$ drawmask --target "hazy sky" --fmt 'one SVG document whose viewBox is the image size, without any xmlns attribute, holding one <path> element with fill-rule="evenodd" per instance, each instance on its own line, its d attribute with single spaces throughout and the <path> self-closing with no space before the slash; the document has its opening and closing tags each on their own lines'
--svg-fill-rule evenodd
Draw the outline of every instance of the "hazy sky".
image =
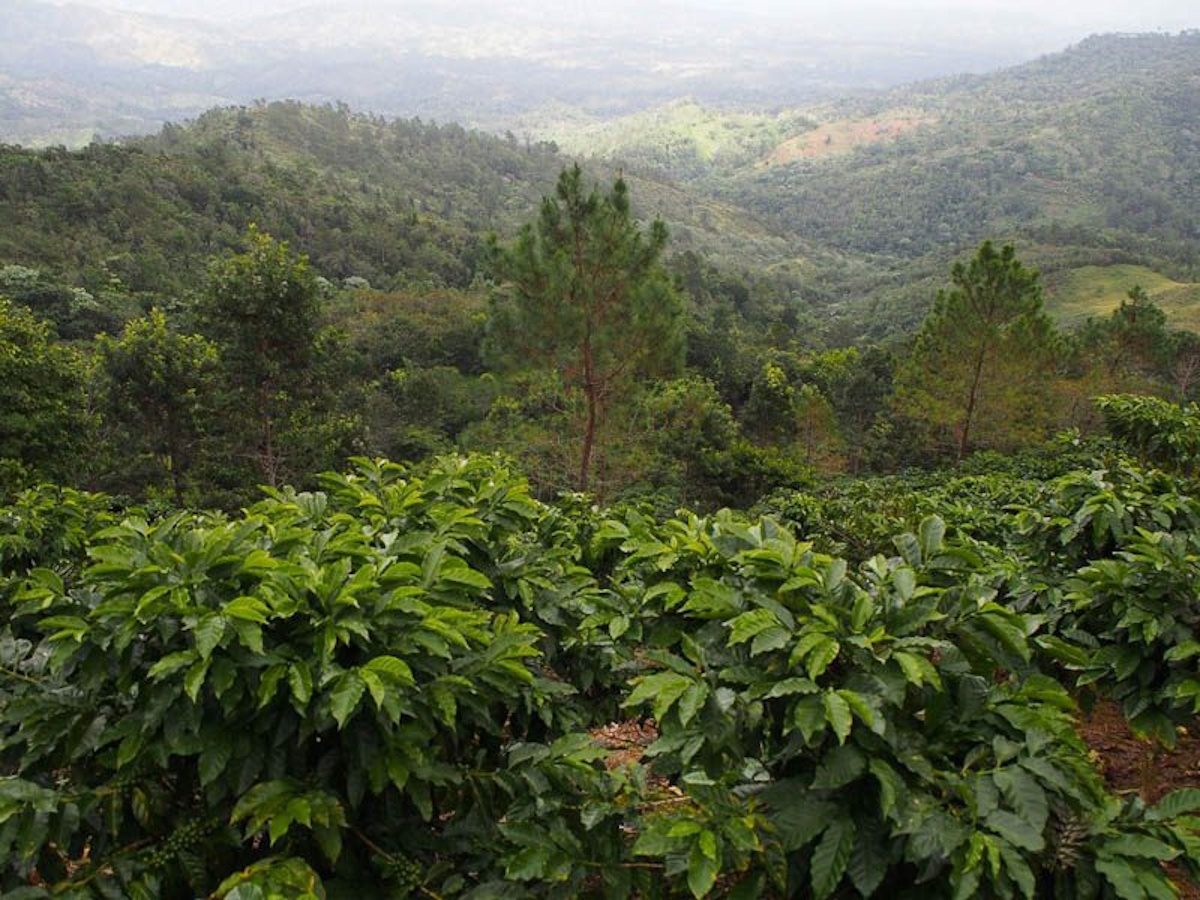
<svg viewBox="0 0 1200 900">
<path fill-rule="evenodd" d="M 904 11 L 935 12 L 960 18 L 964 22 L 994 23 L 1002 19 L 1013 32 L 1029 26 L 1030 22 L 1050 24 L 1083 35 L 1106 30 L 1175 30 L 1200 27 L 1200 4 L 1195 0 L 1002 0 L 904 0 L 895 3 L 882 0 L 761 0 L 643 0 L 635 6 L 649 17 L 658 9 L 674 12 L 691 7 L 763 14 L 786 21 L 819 20 L 850 34 L 864 22 L 864 13 L 887 13 L 889 18 Z M 73 0 L 95 6 L 216 19 L 245 18 L 314 5 L 328 4 L 331 0 L 135 0 Z M 593 13 L 610 5 L 604 1 L 583 3 L 559 0 L 532 0 L 517 5 L 544 8 L 548 18 L 560 20 L 576 6 L 589 9 Z M 371 0 L 374 4 L 399 9 L 431 3 L 425 0 Z M 504 0 L 496 0 L 493 17 L 503 17 Z M 450 0 L 432 0 L 433 4 L 449 10 L 456 5 Z"/>
</svg>

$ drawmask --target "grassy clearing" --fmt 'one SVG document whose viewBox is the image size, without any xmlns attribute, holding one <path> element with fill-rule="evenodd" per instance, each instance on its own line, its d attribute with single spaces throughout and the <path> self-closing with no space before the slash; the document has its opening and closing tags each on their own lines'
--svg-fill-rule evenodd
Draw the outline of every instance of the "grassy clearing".
<svg viewBox="0 0 1200 900">
<path fill-rule="evenodd" d="M 1076 324 L 1088 318 L 1105 316 L 1118 307 L 1133 286 L 1141 286 L 1154 302 L 1161 307 L 1174 327 L 1200 331 L 1200 284 L 1177 282 L 1146 267 L 1134 265 L 1114 265 L 1110 266 L 1085 266 L 1057 273 L 1046 278 L 1047 310 L 1065 324 Z"/>
</svg>

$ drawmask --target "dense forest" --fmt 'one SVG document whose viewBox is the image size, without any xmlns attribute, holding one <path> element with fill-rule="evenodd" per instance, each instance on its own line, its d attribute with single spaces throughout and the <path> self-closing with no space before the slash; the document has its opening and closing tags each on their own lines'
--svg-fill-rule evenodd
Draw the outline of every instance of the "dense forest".
<svg viewBox="0 0 1200 900">
<path fill-rule="evenodd" d="M 0 147 L 0 888 L 4 897 L 728 897 L 1162 898 L 1200 879 L 1200 788 L 1169 776 L 1171 754 L 1192 752 L 1200 695 L 1200 339 L 1190 315 L 1197 296 L 1196 34 L 1098 39 L 1016 70 L 846 101 L 835 115 L 726 119 L 702 163 L 649 157 L 573 160 L 553 144 L 288 101 L 217 110 L 153 136 L 71 150 Z M 1118 784 L 1079 730 L 1094 710 L 1110 710 L 1144 746 L 1138 785 Z M 713 126 L 700 106 L 680 104 L 662 128 Z M 907 110 L 900 134 L 843 127 Z M 853 135 L 855 147 L 807 154 Z"/>
</svg>

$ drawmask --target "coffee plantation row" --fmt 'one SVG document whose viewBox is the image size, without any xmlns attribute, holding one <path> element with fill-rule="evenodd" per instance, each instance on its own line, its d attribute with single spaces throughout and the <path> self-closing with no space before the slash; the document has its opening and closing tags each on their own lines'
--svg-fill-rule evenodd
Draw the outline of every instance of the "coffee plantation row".
<svg viewBox="0 0 1200 900">
<path fill-rule="evenodd" d="M 1135 729 L 1168 747 L 1200 707 L 1200 505 L 1179 447 L 1138 445 L 1146 411 L 1111 397 L 1112 428 L 1142 454 L 1065 440 L 1052 460 L 985 460 L 955 472 L 857 482 L 820 493 L 776 495 L 757 513 L 657 516 L 647 507 L 596 508 L 580 494 L 549 505 L 533 499 L 524 480 L 495 457 L 444 458 L 418 470 L 364 459 L 311 492 L 275 490 L 241 514 L 186 512 L 149 517 L 101 497 L 45 484 L 0 509 L 0 884 L 4 897 L 423 897 L 428 898 L 617 897 L 1173 898 L 1172 878 L 1200 878 L 1200 789 L 1175 790 L 1154 806 L 1109 793 L 1076 729 L 1079 703 L 1115 698 Z M 619 764 L 594 735 L 611 722 L 652 722 L 655 737 L 642 758 Z"/>
</svg>

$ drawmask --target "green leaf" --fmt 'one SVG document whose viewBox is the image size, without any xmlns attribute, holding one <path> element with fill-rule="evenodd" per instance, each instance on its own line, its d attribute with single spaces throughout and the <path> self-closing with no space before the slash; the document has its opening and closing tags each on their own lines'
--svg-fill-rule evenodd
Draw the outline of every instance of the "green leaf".
<svg viewBox="0 0 1200 900">
<path fill-rule="evenodd" d="M 506 878 L 517 881 L 529 881 L 544 878 L 547 864 L 550 858 L 552 845 L 544 844 L 534 844 L 523 848 L 507 861 L 505 872 Z"/>
<path fill-rule="evenodd" d="M 80 643 L 89 629 L 87 621 L 77 616 L 60 615 L 44 618 L 37 623 L 37 627 L 44 633 L 49 634 L 48 640 L 55 641 L 70 638 Z"/>
<path fill-rule="evenodd" d="M 363 667 L 358 670 L 358 674 L 366 686 L 375 704 L 377 710 L 382 709 L 386 696 L 387 691 L 382 678 L 374 671 Z"/>
<path fill-rule="evenodd" d="M 331 865 L 336 865 L 342 850 L 342 828 L 334 826 L 318 826 L 313 829 L 313 833 L 322 853 Z"/>
<path fill-rule="evenodd" d="M 832 895 L 840 883 L 847 869 L 855 845 L 856 829 L 854 822 L 847 818 L 836 818 L 827 828 L 813 853 L 811 864 L 811 882 L 814 900 L 823 900 Z"/>
<path fill-rule="evenodd" d="M 890 815 L 892 811 L 896 809 L 898 799 L 903 795 L 905 788 L 904 783 L 899 774 L 886 762 L 878 758 L 870 759 L 868 768 L 870 772 L 876 779 L 880 787 L 880 813 L 886 817 Z"/>
<path fill-rule="evenodd" d="M 307 706 L 312 695 L 313 684 L 311 671 L 307 663 L 291 663 L 288 669 L 288 682 L 295 704 L 302 709 Z"/>
<path fill-rule="evenodd" d="M 200 755 L 198 767 L 202 786 L 206 786 L 214 781 L 222 774 L 229 762 L 232 755 L 232 748 L 229 742 L 224 740 L 210 741 Z"/>
<path fill-rule="evenodd" d="M 944 521 L 939 516 L 929 516 L 920 522 L 919 531 L 921 548 L 926 560 L 942 549 L 946 529 Z"/>
<path fill-rule="evenodd" d="M 1200 809 L 1200 789 L 1192 788 L 1184 788 L 1172 792 L 1164 797 L 1147 812 L 1147 818 L 1156 821 L 1170 820 L 1182 815 L 1195 812 Z"/>
<path fill-rule="evenodd" d="M 230 816 L 230 823 L 235 824 L 250 817 L 264 818 L 263 810 L 269 811 L 280 807 L 285 800 L 296 792 L 296 783 L 285 780 L 275 780 L 254 785 L 238 799 Z"/>
<path fill-rule="evenodd" d="M 832 748 L 823 758 L 818 768 L 812 785 L 813 789 L 834 789 L 842 787 L 858 778 L 867 770 L 867 759 L 857 747 L 852 744 Z"/>
<path fill-rule="evenodd" d="M 147 827 L 152 813 L 149 794 L 142 787 L 139 786 L 132 788 L 130 800 L 131 809 L 134 815 L 135 820 L 143 827 Z"/>
<path fill-rule="evenodd" d="M 1011 847 L 1001 844 L 1000 853 L 1004 861 L 1005 868 L 1009 876 L 1017 885 L 1027 900 L 1033 900 L 1036 892 L 1036 882 L 1032 869 L 1024 857 Z"/>
<path fill-rule="evenodd" d="M 925 657 L 901 651 L 896 651 L 893 656 L 909 682 L 914 685 L 919 686 L 927 684 L 940 690 L 941 685 L 940 677 L 935 667 Z"/>
<path fill-rule="evenodd" d="M 279 663 L 268 668 L 261 677 L 257 693 L 258 705 L 260 709 L 270 703 L 274 699 L 279 684 L 287 673 L 288 668 L 284 663 Z"/>
<path fill-rule="evenodd" d="M 191 649 L 184 651 L 179 651 L 162 658 L 150 668 L 147 674 L 148 678 L 157 681 L 193 664 L 198 658 L 197 651 Z"/>
<path fill-rule="evenodd" d="M 810 695 L 802 698 L 792 709 L 789 721 L 790 730 L 799 730 L 807 743 L 811 743 L 814 737 L 819 733 L 823 732 L 826 722 L 827 714 L 822 696 Z"/>
<path fill-rule="evenodd" d="M 857 597 L 854 604 L 851 617 L 851 628 L 856 633 L 860 633 L 876 613 L 876 605 L 874 600 L 867 592 L 862 592 Z"/>
<path fill-rule="evenodd" d="M 1134 856 L 1166 861 L 1176 858 L 1179 854 L 1179 850 L 1161 841 L 1146 835 L 1130 833 L 1105 841 L 1102 846 L 1102 852 L 1109 855 Z"/>
<path fill-rule="evenodd" d="M 222 612 L 226 617 L 261 624 L 265 624 L 271 611 L 269 607 L 259 599 L 249 596 L 240 596 L 231 601 L 223 607 Z"/>
<path fill-rule="evenodd" d="M 827 592 L 833 592 L 837 587 L 841 585 L 845 577 L 847 569 L 847 564 L 845 560 L 840 558 L 834 558 L 829 563 L 824 576 L 824 587 Z"/>
<path fill-rule="evenodd" d="M 851 731 L 852 725 L 852 714 L 850 708 L 845 699 L 835 692 L 826 692 L 823 697 L 823 701 L 826 720 L 833 729 L 840 743 L 844 744 Z"/>
<path fill-rule="evenodd" d="M 118 769 L 123 769 L 136 758 L 141 749 L 143 741 L 143 736 L 139 733 L 135 733 L 124 738 L 118 748 L 116 761 Z"/>
<path fill-rule="evenodd" d="M 439 580 L 483 591 L 492 588 L 492 583 L 486 576 L 481 573 L 466 567 L 454 567 L 446 566 L 439 574 Z"/>
<path fill-rule="evenodd" d="M 1147 893 L 1140 880 L 1136 871 L 1128 862 L 1121 858 L 1098 856 L 1094 862 L 1095 867 L 1114 888 L 1117 896 L 1123 900 L 1142 900 L 1147 897 Z"/>
<path fill-rule="evenodd" d="M 628 698 L 622 703 L 622 707 L 636 706 L 649 700 L 653 700 L 653 715 L 660 722 L 671 707 L 693 683 L 692 679 L 674 672 L 661 672 L 641 678 Z"/>
<path fill-rule="evenodd" d="M 811 694 L 819 691 L 817 686 L 811 679 L 800 677 L 790 677 L 777 682 L 763 695 L 764 699 L 771 699 L 798 694 Z"/>
<path fill-rule="evenodd" d="M 889 850 L 879 823 L 870 823 L 875 827 L 860 827 L 855 845 L 848 866 L 848 872 L 851 882 L 862 897 L 867 898 L 874 894 L 887 875 Z"/>
<path fill-rule="evenodd" d="M 407 663 L 397 657 L 389 655 L 382 655 L 374 658 L 364 665 L 362 669 L 383 675 L 404 686 L 415 686 L 415 680 L 411 669 Z"/>
<path fill-rule="evenodd" d="M 258 623 L 235 619 L 229 621 L 238 637 L 239 642 L 253 653 L 260 655 L 264 653 L 262 627 Z"/>
<path fill-rule="evenodd" d="M 1007 810 L 999 809 L 990 813 L 984 821 L 988 828 L 1016 847 L 1035 852 L 1044 848 L 1044 839 L 1041 829 L 1017 815 Z"/>
<path fill-rule="evenodd" d="M 837 806 L 829 801 L 816 799 L 805 789 L 800 788 L 795 782 L 782 782 L 766 791 L 766 799 L 770 812 L 769 817 L 786 852 L 794 852 L 803 848 L 817 838 L 827 826 L 831 817 L 837 813 Z"/>
<path fill-rule="evenodd" d="M 692 847 L 688 860 L 687 880 L 689 888 L 695 898 L 705 897 L 712 889 L 719 873 L 719 861 L 708 852 L 702 841 L 697 841 Z M 711 832 L 705 832 L 701 836 L 707 835 L 712 838 Z"/>
<path fill-rule="evenodd" d="M 702 682 L 695 682 L 690 684 L 680 697 L 678 702 L 677 711 L 681 725 L 686 726 L 695 716 L 705 703 L 710 693 L 708 685 Z"/>
<path fill-rule="evenodd" d="M 208 672 L 210 660 L 205 659 L 195 663 L 187 673 L 184 680 L 185 692 L 192 701 L 196 702 L 198 696 Z"/>
<path fill-rule="evenodd" d="M 331 693 L 331 711 L 340 731 L 358 706 L 366 687 L 365 683 L 359 675 L 353 671 L 342 673 Z"/>
<path fill-rule="evenodd" d="M 839 689 L 835 692 L 846 702 L 855 716 L 865 725 L 869 728 L 882 732 L 883 722 L 879 723 L 880 728 L 876 729 L 876 715 L 864 697 L 856 692 L 844 689 Z"/>
<path fill-rule="evenodd" d="M 829 665 L 837 658 L 840 652 L 840 643 L 827 636 L 822 636 L 823 640 L 817 643 L 807 657 L 806 670 L 809 678 L 815 680 L 828 669 Z"/>
<path fill-rule="evenodd" d="M 903 567 L 898 569 L 894 572 L 892 582 L 895 589 L 902 601 L 906 602 L 912 599 L 916 585 L 916 581 L 915 574 L 911 568 Z"/>
<path fill-rule="evenodd" d="M 792 636 L 789 630 L 781 626 L 767 629 L 755 636 L 751 644 L 750 656 L 754 657 L 764 653 L 779 650 L 786 647 Z"/>
<path fill-rule="evenodd" d="M 219 643 L 224 635 L 226 627 L 226 619 L 218 613 L 209 613 L 200 618 L 193 631 L 196 648 L 202 658 L 207 659 Z"/>
<path fill-rule="evenodd" d="M 1049 813 L 1049 803 L 1045 791 L 1037 780 L 1022 769 L 1011 766 L 994 773 L 993 780 L 1012 809 L 1036 831 L 1041 832 L 1045 827 Z"/>
<path fill-rule="evenodd" d="M 779 619 L 773 612 L 767 609 L 761 608 L 742 613 L 725 624 L 730 630 L 730 635 L 728 641 L 729 645 L 736 645 L 749 640 L 765 630 L 780 625 Z"/>
</svg>

